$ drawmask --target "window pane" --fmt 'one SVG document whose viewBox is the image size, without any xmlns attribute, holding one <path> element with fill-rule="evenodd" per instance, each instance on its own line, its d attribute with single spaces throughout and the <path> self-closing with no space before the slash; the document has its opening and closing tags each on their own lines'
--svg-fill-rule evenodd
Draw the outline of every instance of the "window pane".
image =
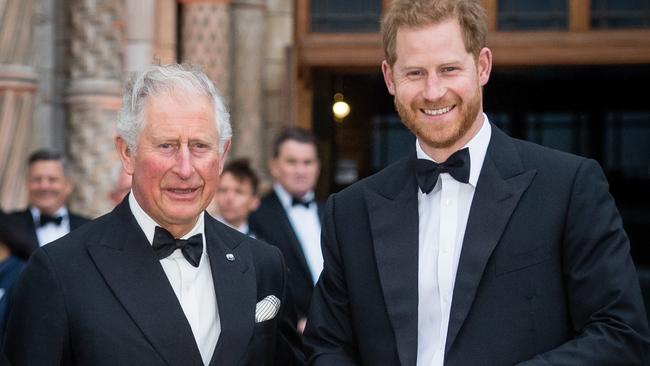
<svg viewBox="0 0 650 366">
<path fill-rule="evenodd" d="M 593 28 L 621 28 L 650 27 L 650 0 L 592 0 L 592 7 L 591 12 Z"/>
<path fill-rule="evenodd" d="M 359 0 L 355 1 L 341 0 L 313 0 L 310 2 L 311 10 L 311 32 L 378 32 L 382 5 L 382 0 Z"/>
<path fill-rule="evenodd" d="M 498 0 L 498 26 L 499 30 L 516 30 L 559 29 L 567 29 L 567 0 Z"/>
<path fill-rule="evenodd" d="M 373 171 L 378 171 L 392 163 L 406 156 L 415 147 L 415 137 L 403 124 L 397 114 L 385 115 L 377 116 L 373 121 L 373 138 L 372 142 L 373 150 Z"/>
<path fill-rule="evenodd" d="M 616 113 L 608 113 L 606 117 L 606 154 L 605 158 L 607 166 L 627 178 L 646 178 L 650 177 L 650 138 L 650 112 L 618 112 Z"/>
<path fill-rule="evenodd" d="M 579 153 L 581 149 L 580 129 L 576 128 L 577 120 L 576 115 L 569 113 L 533 113 L 526 116 L 528 140 L 551 148 L 573 153 Z"/>
</svg>

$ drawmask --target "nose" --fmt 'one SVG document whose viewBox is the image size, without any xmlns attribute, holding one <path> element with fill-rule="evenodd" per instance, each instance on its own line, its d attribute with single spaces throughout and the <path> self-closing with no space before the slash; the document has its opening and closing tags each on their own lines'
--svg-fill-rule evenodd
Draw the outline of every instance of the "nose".
<svg viewBox="0 0 650 366">
<path fill-rule="evenodd" d="M 185 180 L 190 178 L 193 174 L 194 170 L 191 153 L 187 145 L 181 145 L 178 151 L 176 159 L 175 171 L 181 179 Z"/>
<path fill-rule="evenodd" d="M 432 73 L 426 78 L 423 93 L 423 99 L 430 101 L 434 101 L 438 100 L 444 96 L 446 89 L 443 84 L 438 75 L 434 73 Z"/>
</svg>

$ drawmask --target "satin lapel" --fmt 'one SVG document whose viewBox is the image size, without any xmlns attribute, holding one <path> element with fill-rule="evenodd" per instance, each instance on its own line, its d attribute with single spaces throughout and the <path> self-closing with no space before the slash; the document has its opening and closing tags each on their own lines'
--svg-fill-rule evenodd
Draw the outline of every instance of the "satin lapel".
<svg viewBox="0 0 650 366">
<path fill-rule="evenodd" d="M 415 365 L 417 354 L 417 321 L 418 301 L 418 221 L 417 186 L 415 181 L 414 158 L 405 161 L 396 169 L 387 174 L 381 186 L 374 190 L 366 190 L 365 198 L 367 202 L 378 272 L 388 313 L 395 333 L 396 343 L 401 365 Z"/>
<path fill-rule="evenodd" d="M 512 140 L 494 126 L 492 126 L 492 137 L 477 185 L 468 220 L 455 283 L 446 344 L 446 353 L 451 348 L 470 310 L 487 263 L 522 195 L 531 183 L 536 171 L 524 171 L 516 149 L 513 144 Z"/>
<path fill-rule="evenodd" d="M 145 236 L 132 215 L 125 200 L 113 212 L 104 234 L 99 243 L 88 245 L 88 250 L 94 262 L 119 301 L 155 349 L 169 365 L 201 365 L 202 360 L 190 326 L 162 268 Z"/>
<path fill-rule="evenodd" d="M 209 255 L 221 326 L 221 331 L 218 343 L 209 365 L 236 365 L 243 356 L 247 346 L 253 333 L 255 310 L 257 295 L 255 272 L 250 251 L 247 246 L 239 245 L 245 237 L 235 237 L 222 225 L 206 215 L 205 220 L 207 250 Z M 228 257 L 235 258 L 229 261 Z"/>
</svg>

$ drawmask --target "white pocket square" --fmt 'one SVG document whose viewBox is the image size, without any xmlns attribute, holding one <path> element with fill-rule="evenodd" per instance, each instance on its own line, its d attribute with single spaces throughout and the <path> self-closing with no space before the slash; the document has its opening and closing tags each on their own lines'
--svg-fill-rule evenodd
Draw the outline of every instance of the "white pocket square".
<svg viewBox="0 0 650 366">
<path fill-rule="evenodd" d="M 273 295 L 268 295 L 263 299 L 256 304 L 255 317 L 255 322 L 258 323 L 268 320 L 273 319 L 277 314 L 280 308 L 281 301 L 277 297 Z"/>
</svg>

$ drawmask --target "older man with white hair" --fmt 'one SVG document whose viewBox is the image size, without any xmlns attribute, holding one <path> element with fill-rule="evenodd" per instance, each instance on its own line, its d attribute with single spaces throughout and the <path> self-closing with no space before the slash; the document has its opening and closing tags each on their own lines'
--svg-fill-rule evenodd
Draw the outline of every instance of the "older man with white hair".
<svg viewBox="0 0 650 366">
<path fill-rule="evenodd" d="M 17 365 L 286 365 L 303 363 L 298 338 L 288 318 L 284 261 L 278 249 L 250 238 L 212 219 L 204 210 L 213 197 L 230 143 L 231 131 L 228 114 L 220 96 L 210 80 L 200 71 L 181 65 L 151 67 L 135 77 L 127 86 L 118 123 L 117 150 L 126 172 L 132 176 L 132 192 L 111 212 L 37 252 L 17 285 L 10 311 L 4 350 L 10 362 Z"/>
</svg>

